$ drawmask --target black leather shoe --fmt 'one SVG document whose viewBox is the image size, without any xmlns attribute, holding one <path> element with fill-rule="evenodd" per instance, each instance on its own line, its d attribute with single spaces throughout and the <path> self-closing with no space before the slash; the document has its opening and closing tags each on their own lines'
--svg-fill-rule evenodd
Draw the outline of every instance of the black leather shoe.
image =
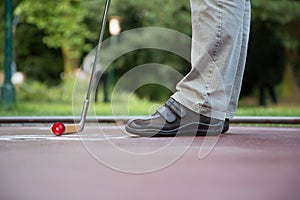
<svg viewBox="0 0 300 200">
<path fill-rule="evenodd" d="M 229 128 L 229 120 L 224 121 L 204 116 L 194 112 L 188 109 L 173 99 L 171 98 L 152 115 L 146 118 L 140 119 L 135 119 L 131 120 L 126 124 L 125 128 L 127 132 L 131 133 L 136 135 L 149 137 L 168 136 L 195 136 L 218 135 L 224 131 L 226 132 Z"/>
</svg>

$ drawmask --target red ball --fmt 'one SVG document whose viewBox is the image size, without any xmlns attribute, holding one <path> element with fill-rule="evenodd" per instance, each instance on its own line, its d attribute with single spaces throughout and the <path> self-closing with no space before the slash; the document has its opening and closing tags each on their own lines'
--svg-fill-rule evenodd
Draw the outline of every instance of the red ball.
<svg viewBox="0 0 300 200">
<path fill-rule="evenodd" d="M 65 128 L 64 124 L 60 122 L 57 122 L 53 124 L 51 128 L 53 134 L 57 135 L 55 136 L 59 136 L 61 135 L 65 132 Z"/>
</svg>

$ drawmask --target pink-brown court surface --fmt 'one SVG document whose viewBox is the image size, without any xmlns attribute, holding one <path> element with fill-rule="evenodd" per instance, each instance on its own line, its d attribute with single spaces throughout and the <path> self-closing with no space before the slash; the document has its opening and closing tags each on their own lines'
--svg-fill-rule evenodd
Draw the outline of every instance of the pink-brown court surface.
<svg viewBox="0 0 300 200">
<path fill-rule="evenodd" d="M 95 141 L 99 149 L 109 155 L 111 151 L 110 147 L 104 144 L 108 139 L 97 135 L 100 127 L 88 125 L 85 129 L 83 134 L 90 135 L 86 138 L 82 139 L 77 135 L 57 137 L 51 134 L 45 127 L 0 127 L 0 199 L 7 200 L 94 200 L 98 199 L 109 200 L 146 200 L 150 199 L 193 200 L 205 199 L 212 200 L 300 200 L 300 128 L 245 127 L 232 126 L 227 134 L 221 136 L 209 155 L 201 160 L 198 156 L 200 147 L 204 141 L 204 137 L 197 137 L 182 156 L 172 164 L 162 169 L 149 173 L 134 174 L 121 172 L 110 168 L 93 157 L 92 153 L 87 150 L 83 140 Z M 109 134 L 109 139 L 116 142 L 123 147 L 138 151 L 145 152 L 149 149 L 154 149 L 170 142 L 173 138 L 131 138 L 121 133 L 120 127 L 112 125 L 104 125 L 102 130 Z M 163 158 L 174 156 L 171 151 L 167 154 L 159 155 Z M 174 155 L 177 149 L 181 148 L 179 141 L 174 148 Z M 188 138 L 183 137 L 178 139 L 184 144 Z M 137 162 L 128 164 L 135 165 L 142 164 Z"/>
</svg>

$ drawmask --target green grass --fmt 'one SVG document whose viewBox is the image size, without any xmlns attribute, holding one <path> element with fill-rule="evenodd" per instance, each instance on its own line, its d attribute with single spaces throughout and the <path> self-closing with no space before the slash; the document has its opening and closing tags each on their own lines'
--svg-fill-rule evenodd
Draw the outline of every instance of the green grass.
<svg viewBox="0 0 300 200">
<path fill-rule="evenodd" d="M 300 106 L 272 106 L 268 107 L 239 107 L 236 114 L 238 116 L 295 116 L 299 117 L 300 115 Z"/>
<path fill-rule="evenodd" d="M 0 116 L 70 116 L 74 114 L 76 115 L 80 115 L 83 106 L 83 102 L 78 102 L 73 107 L 72 103 L 58 103 L 36 102 L 22 102 L 17 104 L 13 106 L 0 106 Z M 126 104 L 118 104 L 104 103 L 90 104 L 89 109 L 89 114 L 95 113 L 100 116 L 104 116 L 117 115 L 121 116 L 124 115 L 146 115 L 150 114 L 156 110 L 160 104 L 146 101 L 147 100 L 140 100 L 139 102 L 131 103 L 127 108 Z"/>
<path fill-rule="evenodd" d="M 17 103 L 15 106 L 3 107 L 0 108 L 0 116 L 46 116 L 59 115 L 64 116 L 73 115 L 72 109 L 72 105 L 71 104 L 55 103 L 45 103 L 27 102 L 25 103 Z"/>
<path fill-rule="evenodd" d="M 9 107 L 0 105 L 0 116 L 65 116 L 80 115 L 82 108 L 88 82 L 80 80 L 68 79 L 58 86 L 52 87 L 48 87 L 42 83 L 31 81 L 17 88 L 18 94 L 17 104 Z M 158 103 L 139 98 L 134 94 L 129 94 L 125 92 L 110 96 L 116 100 L 111 103 L 103 103 L 91 104 L 89 108 L 89 115 L 107 116 L 148 115 L 153 113 L 163 102 Z M 264 107 L 252 106 L 256 104 L 256 99 L 252 97 L 253 98 L 245 98 L 239 102 L 242 107 L 238 107 L 237 116 L 300 116 L 300 105 L 293 106 L 289 105 L 273 106 Z M 99 93 L 99 99 L 102 99 L 102 92 Z M 72 89 L 76 87 L 76 91 Z M 73 99 L 75 103 L 72 105 Z"/>
<path fill-rule="evenodd" d="M 73 110 L 76 116 L 80 114 L 82 107 L 82 103 L 77 103 L 78 105 L 74 106 L 74 111 L 72 103 L 57 103 L 35 102 L 20 102 L 13 106 L 8 107 L 4 106 L 0 106 L 0 116 L 68 116 L 73 115 Z M 101 116 L 117 115 L 121 116 L 128 115 L 148 115 L 152 113 L 159 107 L 160 103 L 152 102 L 145 100 L 138 100 L 135 98 L 129 102 L 129 106 L 123 103 L 117 104 L 119 103 L 103 103 L 91 104 L 89 108 L 89 112 L 96 115 Z M 237 112 L 237 116 L 300 116 L 300 106 L 274 106 L 270 107 L 240 107 Z"/>
</svg>

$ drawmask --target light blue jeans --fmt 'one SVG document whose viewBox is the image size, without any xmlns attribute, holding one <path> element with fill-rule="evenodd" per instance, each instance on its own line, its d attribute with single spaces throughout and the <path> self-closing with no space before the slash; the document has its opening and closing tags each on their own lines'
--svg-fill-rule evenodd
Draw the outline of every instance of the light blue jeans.
<svg viewBox="0 0 300 200">
<path fill-rule="evenodd" d="M 232 119 L 235 113 L 237 108 L 245 66 L 248 44 L 250 27 L 251 9 L 250 0 L 191 0 L 192 24 L 192 45 L 191 60 L 192 68 L 190 72 L 177 84 L 176 91 L 172 97 L 177 101 L 188 108 L 200 114 L 211 117 L 223 120 L 226 118 Z"/>
</svg>

